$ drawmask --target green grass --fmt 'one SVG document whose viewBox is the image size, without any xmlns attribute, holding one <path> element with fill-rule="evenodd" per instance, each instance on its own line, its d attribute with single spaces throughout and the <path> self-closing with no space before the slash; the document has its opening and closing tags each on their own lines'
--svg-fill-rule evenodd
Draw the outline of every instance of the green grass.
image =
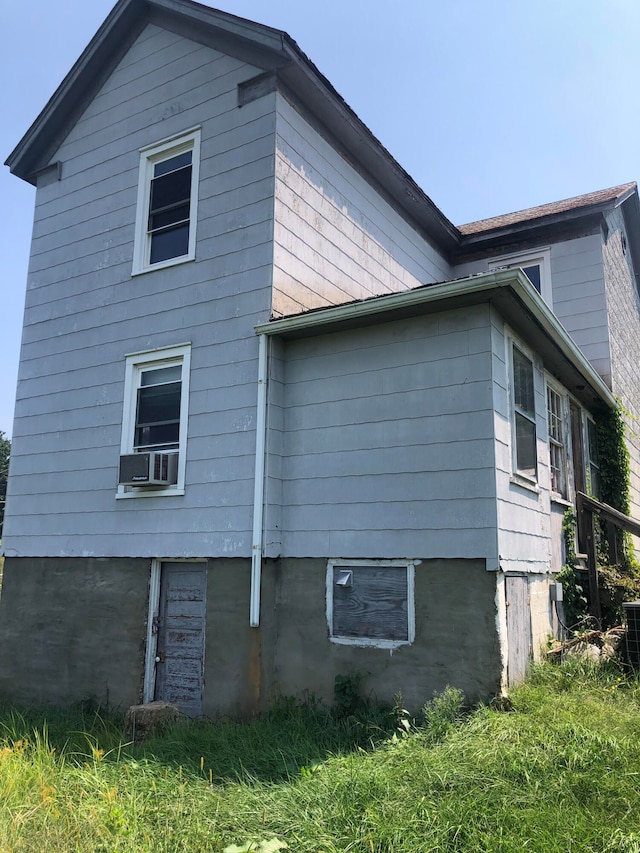
<svg viewBox="0 0 640 853">
<path fill-rule="evenodd" d="M 339 717 L 315 703 L 285 702 L 251 724 L 181 724 L 139 747 L 122 743 L 121 719 L 84 711 L 37 713 L 0 712 L 0 851 L 139 853 L 143 851 L 222 851 L 227 846 L 280 839 L 292 852 L 415 853 L 462 851 L 565 853 L 640 853 L 640 684 L 617 669 L 599 670 L 575 664 L 535 668 L 528 683 L 512 693 L 509 712 L 480 707 L 461 717 L 459 696 L 452 690 L 430 702 L 424 719 L 407 731 L 398 715 L 379 713 L 377 718 Z"/>
</svg>

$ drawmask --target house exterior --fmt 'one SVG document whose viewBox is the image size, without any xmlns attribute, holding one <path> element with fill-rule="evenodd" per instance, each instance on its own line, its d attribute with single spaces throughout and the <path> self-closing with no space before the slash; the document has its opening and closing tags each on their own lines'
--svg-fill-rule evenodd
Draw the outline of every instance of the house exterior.
<svg viewBox="0 0 640 853">
<path fill-rule="evenodd" d="M 365 673 L 364 689 L 387 701 L 400 691 L 407 706 L 416 708 L 449 683 L 476 700 L 518 679 L 558 621 L 551 593 L 562 559 L 561 519 L 577 491 L 598 478 L 592 417 L 620 397 L 631 414 L 640 417 L 640 210 L 636 184 L 456 228 L 398 165 L 287 34 L 182 0 L 121 0 L 6 163 L 17 176 L 38 186 L 4 532 L 5 576 L 0 608 L 0 697 L 17 702 L 60 704 L 91 697 L 119 708 L 158 697 L 174 701 L 189 715 L 248 714 L 266 706 L 277 695 L 310 692 L 331 700 L 335 675 Z M 634 513 L 640 514 L 640 440 L 631 439 Z"/>
</svg>

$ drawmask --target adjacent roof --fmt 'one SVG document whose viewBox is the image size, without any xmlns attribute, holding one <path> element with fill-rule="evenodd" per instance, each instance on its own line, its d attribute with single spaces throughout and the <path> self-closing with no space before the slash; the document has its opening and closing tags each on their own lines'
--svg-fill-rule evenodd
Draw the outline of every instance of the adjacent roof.
<svg viewBox="0 0 640 853">
<path fill-rule="evenodd" d="M 559 214 L 573 212 L 584 212 L 584 209 L 622 203 L 628 197 L 633 193 L 637 186 L 635 182 L 630 182 L 611 188 L 597 191 L 555 202 L 473 222 L 458 226 L 458 230 L 464 235 L 474 235 L 538 220 L 543 220 L 548 217 L 555 217 Z"/>
<path fill-rule="evenodd" d="M 603 405 L 613 408 L 616 400 L 600 376 L 522 271 L 518 269 L 504 269 L 416 288 L 407 291 L 355 301 L 341 305 L 318 309 L 261 324 L 255 327 L 256 334 L 276 335 L 286 338 L 307 337 L 402 319 L 422 314 L 486 303 L 494 305 L 511 327 L 544 358 L 546 368 L 561 381 L 568 390 L 589 409 L 594 410 Z"/>
</svg>

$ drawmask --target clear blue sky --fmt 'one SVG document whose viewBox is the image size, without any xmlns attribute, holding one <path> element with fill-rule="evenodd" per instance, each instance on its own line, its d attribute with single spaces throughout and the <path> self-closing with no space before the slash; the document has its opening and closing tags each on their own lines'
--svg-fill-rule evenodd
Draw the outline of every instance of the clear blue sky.
<svg viewBox="0 0 640 853">
<path fill-rule="evenodd" d="M 319 4 L 284 0 L 218 0 L 218 8 L 287 31 L 406 170 L 454 223 L 458 224 L 640 179 L 640 48 L 640 3 L 636 0 L 500 0 L 324 0 Z M 1 94 L 0 151 L 3 161 L 23 135 L 110 10 L 112 0 L 0 0 L 0 64 Z M 0 232 L 2 267 L 0 405 L 0 429 L 10 436 L 35 191 L 1 167 L 0 186 L 3 214 Z"/>
</svg>

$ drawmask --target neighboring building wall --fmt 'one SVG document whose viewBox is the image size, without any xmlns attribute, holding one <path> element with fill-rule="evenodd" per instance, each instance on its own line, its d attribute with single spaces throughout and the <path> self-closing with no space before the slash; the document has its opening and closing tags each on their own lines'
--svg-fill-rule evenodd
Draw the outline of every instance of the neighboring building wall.
<svg viewBox="0 0 640 853">
<path fill-rule="evenodd" d="M 489 568 L 497 568 L 493 423 L 491 387 L 492 356 L 488 306 L 480 306 L 367 327 L 351 331 L 286 342 L 285 429 L 283 467 L 283 555 L 290 557 L 453 557 L 486 559 Z"/>
<path fill-rule="evenodd" d="M 622 402 L 627 411 L 627 443 L 630 450 L 632 478 L 632 497 L 631 516 L 640 520 L 640 295 L 637 288 L 629 249 L 623 252 L 622 239 L 628 242 L 622 209 L 617 207 L 606 215 L 609 234 L 603 246 L 604 267 L 611 339 L 612 391 Z"/>
<path fill-rule="evenodd" d="M 62 180 L 38 188 L 28 285 L 4 545 L 8 555 L 157 556 L 250 555 L 255 444 L 255 416 L 258 343 L 252 326 L 268 318 L 270 307 L 275 129 L 274 94 L 237 108 L 237 84 L 260 70 L 150 24 L 141 34 L 55 154 L 62 163 Z M 193 345 L 185 496 L 115 500 L 121 437 L 125 354 L 188 342 Z M 202 132 L 196 261 L 131 276 L 140 148 L 198 125 Z"/>
<path fill-rule="evenodd" d="M 280 94 L 278 100 L 274 250 L 273 309 L 276 317 L 383 294 L 407 290 L 425 283 L 446 280 L 451 276 L 449 264 L 378 192 L 371 183 L 341 156 L 328 140 L 313 129 Z"/>
</svg>

